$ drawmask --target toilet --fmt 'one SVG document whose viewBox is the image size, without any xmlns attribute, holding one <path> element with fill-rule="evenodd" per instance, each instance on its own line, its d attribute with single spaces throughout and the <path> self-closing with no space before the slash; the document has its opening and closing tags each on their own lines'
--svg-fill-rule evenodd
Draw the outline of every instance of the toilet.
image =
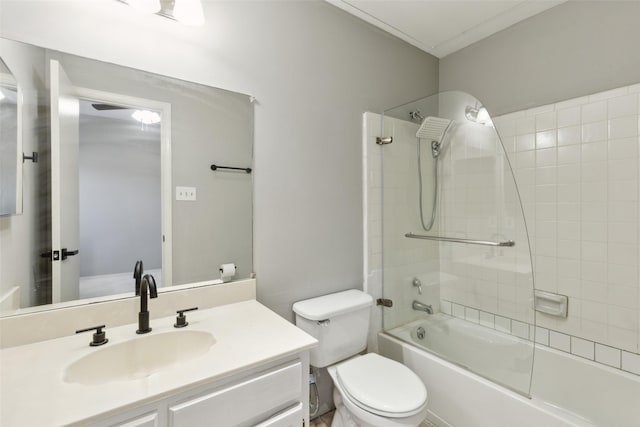
<svg viewBox="0 0 640 427">
<path fill-rule="evenodd" d="M 297 326 L 314 337 L 319 341 L 319 345 L 310 351 L 310 365 L 319 368 L 326 367 L 334 383 L 333 397 L 336 410 L 331 427 L 417 427 L 427 416 L 427 389 L 417 375 L 404 365 L 374 353 L 359 355 L 366 348 L 369 325 L 369 318 L 373 300 L 371 296 L 359 290 L 348 290 L 297 302 L 293 306 Z"/>
</svg>

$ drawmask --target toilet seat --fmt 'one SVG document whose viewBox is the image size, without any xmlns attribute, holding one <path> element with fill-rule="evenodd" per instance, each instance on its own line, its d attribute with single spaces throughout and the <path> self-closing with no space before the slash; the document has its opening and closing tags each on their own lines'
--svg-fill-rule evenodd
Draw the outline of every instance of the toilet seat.
<svg viewBox="0 0 640 427">
<path fill-rule="evenodd" d="M 420 413 L 425 409 L 427 400 L 427 392 L 425 386 L 415 373 L 405 366 L 397 362 L 374 353 L 370 353 L 363 356 L 351 359 L 336 366 L 336 377 L 347 398 L 364 410 L 383 417 L 394 418 L 404 418 Z"/>
</svg>

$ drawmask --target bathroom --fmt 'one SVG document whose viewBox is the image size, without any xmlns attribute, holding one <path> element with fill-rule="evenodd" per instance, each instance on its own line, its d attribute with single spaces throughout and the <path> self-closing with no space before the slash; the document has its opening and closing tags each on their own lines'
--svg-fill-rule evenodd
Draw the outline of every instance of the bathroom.
<svg viewBox="0 0 640 427">
<path fill-rule="evenodd" d="M 338 2 L 308 1 L 274 2 L 203 2 L 205 25 L 189 27 L 159 16 L 141 14 L 114 0 L 83 2 L 0 1 L 0 38 L 247 95 L 252 144 L 252 221 L 243 230 L 252 250 L 244 262 L 236 255 L 212 262 L 210 253 L 198 254 L 200 265 L 208 264 L 215 279 L 219 264 L 230 261 L 245 269 L 236 276 L 245 280 L 255 273 L 255 300 L 291 322 L 294 302 L 349 289 L 364 289 L 376 299 L 383 297 L 383 246 L 378 229 L 381 213 L 381 186 L 371 185 L 380 152 L 398 145 L 377 146 L 374 137 L 383 136 L 379 116 L 396 117 L 405 109 L 403 121 L 410 124 L 409 111 L 419 110 L 429 116 L 429 105 L 406 104 L 444 91 L 462 91 L 475 97 L 491 114 L 508 158 L 522 199 L 529 246 L 547 253 L 536 253 L 535 287 L 570 297 L 567 319 L 547 318 L 537 312 L 528 320 L 496 312 L 453 294 L 451 288 L 428 286 L 437 281 L 422 276 L 424 302 L 443 312 L 470 308 L 495 316 L 515 319 L 556 337 L 600 348 L 626 362 L 611 368 L 637 380 L 639 372 L 640 304 L 638 272 L 637 103 L 635 132 L 616 139 L 635 138 L 635 145 L 616 158 L 592 157 L 579 166 L 597 171 L 606 163 L 607 171 L 636 174 L 614 180 L 635 187 L 635 196 L 624 206 L 610 198 L 620 187 L 595 178 L 587 180 L 600 190 L 581 223 L 564 224 L 559 209 L 576 209 L 575 193 L 588 187 L 538 188 L 547 175 L 535 167 L 517 167 L 536 152 L 530 135 L 557 129 L 556 146 L 560 149 L 561 128 L 573 128 L 582 121 L 563 123 L 559 111 L 586 108 L 593 117 L 585 125 L 634 115 L 632 106 L 629 114 L 607 118 L 617 101 L 638 92 L 640 56 L 634 42 L 640 38 L 637 22 L 640 6 L 637 2 L 553 2 L 553 7 L 497 31 L 488 31 L 444 54 L 425 45 L 420 48 L 345 11 Z M 0 288 L 3 294 L 14 283 L 32 275 L 31 250 L 24 242 L 34 239 L 24 222 L 33 220 L 34 183 L 25 182 L 23 214 L 0 218 Z M 436 425 L 510 425 L 508 415 L 523 418 L 530 412 L 520 407 L 505 409 L 503 387 L 480 378 L 489 385 L 478 400 L 469 399 L 429 420 Z M 373 307 L 368 349 L 383 351 L 376 336 L 393 308 Z M 556 217 L 527 217 L 537 197 L 557 197 Z M 317 372 L 321 412 L 332 410 L 331 385 L 323 371 Z M 78 323 L 74 328 L 102 323 L 121 325 L 135 321 L 135 312 L 120 323 L 112 318 L 116 313 Z M 420 295 L 408 279 L 403 297 L 409 303 Z M 610 223 L 602 239 L 580 239 Z M 626 267 L 617 277 L 606 277 L 609 265 Z M 483 402 L 482 415 L 466 408 L 473 401 Z M 432 403 L 439 392 L 436 384 L 426 384 Z M 198 197 L 204 197 L 204 188 L 188 180 L 173 185 L 198 186 Z M 463 19 L 458 8 L 440 21 Z M 36 163 L 24 162 L 24 174 L 34 174 Z M 537 212 L 543 216 L 554 203 L 544 201 Z M 209 212 L 228 202 L 224 197 L 213 201 Z M 501 230 L 495 238 L 522 241 Z M 365 131 L 366 120 L 374 121 L 376 134 Z M 574 258 L 560 256 L 560 251 L 588 254 Z M 620 164 L 621 160 L 634 160 L 635 170 Z M 583 269 L 567 270 L 566 258 Z M 162 296 L 150 302 L 152 317 Z M 429 246 L 443 252 L 452 244 Z M 197 275 L 180 283 L 205 281 Z M 43 340 L 53 336 L 30 329 Z M 536 130 L 536 120 L 552 123 Z M 517 393 L 514 401 L 534 400 Z M 448 164 L 445 156 L 441 173 L 448 174 Z M 22 152 L 39 151 L 25 143 Z M 407 350 L 405 363 L 411 364 L 412 350 Z M 453 369 L 443 380 L 454 382 Z M 574 232 L 573 237 L 560 237 L 561 232 Z M 567 226 L 549 230 L 553 222 Z M 2 319 L 17 322 L 17 315 Z M 607 105 L 604 115 L 596 108 Z M 454 418 L 465 410 L 472 414 Z M 404 299 L 394 300 L 397 309 Z"/>
</svg>

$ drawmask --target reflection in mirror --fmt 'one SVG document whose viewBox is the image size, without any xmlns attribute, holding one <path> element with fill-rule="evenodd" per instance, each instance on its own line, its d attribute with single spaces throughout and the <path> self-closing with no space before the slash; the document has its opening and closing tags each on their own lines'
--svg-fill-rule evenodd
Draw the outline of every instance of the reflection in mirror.
<svg viewBox="0 0 640 427">
<path fill-rule="evenodd" d="M 2 223 L 0 269 L 10 273 L 0 278 L 0 314 L 16 314 L 15 310 L 36 306 L 46 309 L 72 304 L 93 302 L 97 298 L 134 296 L 133 268 L 138 259 L 144 262 L 145 274 L 152 273 L 161 287 L 197 283 L 220 283 L 220 265 L 233 262 L 238 268 L 232 280 L 246 279 L 252 275 L 252 175 L 241 171 L 211 171 L 212 163 L 241 167 L 253 167 L 253 103 L 249 96 L 7 40 L 0 38 L 0 54 L 8 52 L 21 69 L 41 70 L 45 84 L 34 85 L 38 104 L 34 114 L 44 119 L 42 127 L 32 120 L 30 129 L 44 141 L 40 158 L 38 180 L 25 185 L 25 197 L 35 197 L 39 206 L 19 227 L 12 223 Z M 28 229 L 33 241 L 18 242 L 22 229 Z"/>
<path fill-rule="evenodd" d="M 79 298 L 87 298 L 131 292 L 131 260 L 143 259 L 145 274 L 152 274 L 158 286 L 162 286 L 162 270 L 161 179 L 162 175 L 161 158 L 161 117 L 158 112 L 113 104 L 92 100 L 80 99 L 79 152 L 78 160 L 79 252 L 81 256 L 79 276 Z M 144 209 L 132 209 L 121 216 L 120 206 L 139 205 Z M 142 111 L 149 113 L 150 119 L 146 120 Z M 129 241 L 129 245 L 120 245 L 124 241 Z"/>
<path fill-rule="evenodd" d="M 0 215 L 13 215 L 21 213 L 22 208 L 21 199 L 21 153 L 19 136 L 19 95 L 17 82 L 11 71 L 0 56 Z"/>
</svg>

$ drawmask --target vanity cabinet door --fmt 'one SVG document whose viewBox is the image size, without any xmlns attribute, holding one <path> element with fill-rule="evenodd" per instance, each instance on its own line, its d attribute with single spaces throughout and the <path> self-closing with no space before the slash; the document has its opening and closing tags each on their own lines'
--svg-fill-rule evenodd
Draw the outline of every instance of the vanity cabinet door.
<svg viewBox="0 0 640 427">
<path fill-rule="evenodd" d="M 270 417 L 279 414 L 282 410 L 300 402 L 302 393 L 302 363 L 298 361 L 273 369 L 237 383 L 176 404 L 169 407 L 169 427 L 242 426 L 255 425 Z M 273 426 L 289 425 L 285 424 L 274 423 L 264 425 Z M 301 425 L 302 416 L 300 416 L 297 425 Z"/>
</svg>

